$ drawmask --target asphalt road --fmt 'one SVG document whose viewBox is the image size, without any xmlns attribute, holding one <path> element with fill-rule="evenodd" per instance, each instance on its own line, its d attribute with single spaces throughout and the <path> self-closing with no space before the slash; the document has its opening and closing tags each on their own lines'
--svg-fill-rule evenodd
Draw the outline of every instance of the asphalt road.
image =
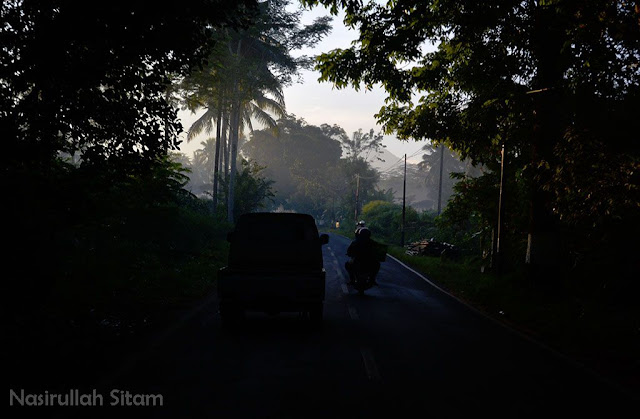
<svg viewBox="0 0 640 419">
<path fill-rule="evenodd" d="M 103 378 L 96 388 L 104 397 L 105 406 L 113 400 L 108 396 L 113 389 L 139 395 L 162 395 L 162 407 L 118 407 L 61 409 L 63 416 L 91 417 L 244 418 L 366 417 L 374 416 L 450 418 L 485 417 L 592 417 L 609 418 L 638 417 L 637 402 L 566 359 L 483 316 L 435 287 L 422 277 L 391 258 L 383 263 L 378 279 L 379 285 L 360 296 L 346 285 L 345 256 L 348 239 L 331 234 L 330 243 L 323 248 L 327 282 L 323 329 L 311 331 L 305 319 L 293 313 L 270 316 L 257 313 L 249 315 L 244 329 L 227 333 L 221 326 L 214 297 L 189 316 L 155 339 L 152 344 Z"/>
</svg>

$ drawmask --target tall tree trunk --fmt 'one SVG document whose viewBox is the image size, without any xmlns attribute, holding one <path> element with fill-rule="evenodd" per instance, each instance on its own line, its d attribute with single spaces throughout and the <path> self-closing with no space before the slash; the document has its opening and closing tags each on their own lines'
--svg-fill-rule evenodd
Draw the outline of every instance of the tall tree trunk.
<svg viewBox="0 0 640 419">
<path fill-rule="evenodd" d="M 225 113 L 223 120 L 223 160 L 224 158 L 223 172 L 225 184 L 227 187 L 225 190 L 225 203 L 228 207 L 228 192 L 229 170 L 229 164 L 230 142 L 230 127 L 229 120 L 230 116 L 229 113 Z"/>
<path fill-rule="evenodd" d="M 213 209 L 214 215 L 217 211 L 218 195 L 218 189 L 219 165 L 221 133 L 222 113 L 222 98 L 220 98 L 218 102 L 218 109 L 216 125 L 216 132 L 215 155 L 214 161 L 213 184 L 212 198 L 213 202 Z"/>
<path fill-rule="evenodd" d="M 234 100 L 233 109 L 231 115 L 230 155 L 229 184 L 228 207 L 227 219 L 230 223 L 234 223 L 234 214 L 235 184 L 237 160 L 237 152 L 238 144 L 240 104 L 238 99 Z"/>
<path fill-rule="evenodd" d="M 221 132 L 220 149 L 218 172 L 218 180 L 219 178 L 218 189 L 219 189 L 218 194 L 223 193 L 223 189 L 221 186 L 226 180 L 224 177 L 224 164 L 226 152 L 226 146 L 225 123 L 225 114 L 223 110 L 221 121 Z M 219 200 L 224 201 L 224 195 L 221 199 L 220 197 Z"/>
<path fill-rule="evenodd" d="M 230 126 L 231 131 L 229 148 L 230 158 L 230 162 L 228 188 L 228 196 L 227 217 L 229 222 L 233 224 L 234 222 L 234 208 L 236 167 L 238 140 L 240 109 L 239 87 L 240 82 L 237 77 L 233 82 L 232 106 Z M 240 53 L 242 45 L 242 38 L 238 42 L 236 52 L 236 65 L 239 66 L 240 62 Z"/>
<path fill-rule="evenodd" d="M 441 144 L 440 147 L 439 171 L 439 179 L 437 209 L 437 214 L 440 215 L 442 206 L 442 191 L 443 179 L 444 157 L 445 148 L 444 144 Z"/>
</svg>

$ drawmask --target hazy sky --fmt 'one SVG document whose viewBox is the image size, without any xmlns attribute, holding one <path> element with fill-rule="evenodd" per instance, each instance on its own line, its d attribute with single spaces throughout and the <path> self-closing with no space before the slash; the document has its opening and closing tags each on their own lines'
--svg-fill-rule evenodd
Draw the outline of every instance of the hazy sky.
<svg viewBox="0 0 640 419">
<path fill-rule="evenodd" d="M 373 128 L 377 133 L 381 130 L 374 117 L 384 103 L 385 94 L 382 89 L 375 89 L 371 91 L 357 90 L 350 88 L 340 90 L 334 89 L 330 83 L 318 82 L 319 73 L 315 71 L 304 71 L 302 81 L 284 89 L 285 100 L 287 112 L 305 120 L 309 124 L 318 126 L 324 123 L 331 125 L 336 124 L 344 128 L 349 135 L 361 128 L 366 132 Z M 349 46 L 351 41 L 356 38 L 355 32 L 347 29 L 342 22 L 342 15 L 333 18 L 333 28 L 330 34 L 312 50 L 295 51 L 293 55 L 315 55 L 321 52 L 326 52 L 336 48 L 344 48 Z M 416 154 L 410 161 L 418 162 L 422 153 L 416 153 L 426 142 L 409 142 L 397 140 L 394 136 L 385 136 L 385 143 L 388 151 L 401 158 L 405 153 L 409 156 Z M 180 150 L 191 157 L 194 150 L 201 148 L 200 143 L 208 136 L 204 134 L 187 143 L 184 139 Z M 311 11 L 305 11 L 302 20 L 302 24 L 310 23 L 315 17 L 330 14 L 321 8 L 316 8 Z M 185 131 L 204 111 L 194 115 L 187 111 L 179 112 Z M 187 138 L 185 133 L 182 138 Z"/>
</svg>

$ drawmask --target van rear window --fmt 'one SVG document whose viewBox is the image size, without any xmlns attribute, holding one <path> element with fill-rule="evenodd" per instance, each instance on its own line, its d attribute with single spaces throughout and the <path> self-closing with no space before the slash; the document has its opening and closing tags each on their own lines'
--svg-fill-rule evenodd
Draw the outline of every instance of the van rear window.
<svg viewBox="0 0 640 419">
<path fill-rule="evenodd" d="M 279 214 L 272 216 L 260 216 L 246 217 L 239 222 L 236 229 L 236 238 L 240 240 L 257 241 L 285 242 L 304 241 L 312 241 L 318 239 L 318 231 L 313 220 L 300 217 L 288 217 Z"/>
<path fill-rule="evenodd" d="M 302 269 L 322 269 L 322 252 L 317 228 L 313 217 L 301 214 L 261 213 L 244 215 L 238 220 L 231 244 L 229 255 L 229 266 L 237 268 Z"/>
</svg>

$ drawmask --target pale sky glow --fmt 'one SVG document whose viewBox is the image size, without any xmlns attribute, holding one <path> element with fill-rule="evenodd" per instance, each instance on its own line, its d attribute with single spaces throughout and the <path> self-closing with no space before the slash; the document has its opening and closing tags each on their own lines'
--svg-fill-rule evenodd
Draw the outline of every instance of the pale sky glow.
<svg viewBox="0 0 640 419">
<path fill-rule="evenodd" d="M 309 124 L 318 126 L 324 123 L 331 125 L 336 124 L 344 128 L 349 136 L 360 128 L 367 133 L 372 127 L 377 134 L 381 129 L 374 116 L 384 104 L 385 92 L 378 87 L 370 91 L 347 88 L 340 90 L 333 88 L 331 83 L 317 81 L 320 72 L 314 71 L 303 71 L 302 81 L 284 89 L 285 101 L 288 113 L 303 119 Z M 342 15 L 333 18 L 332 31 L 312 50 L 295 51 L 295 55 L 313 55 L 339 48 L 349 47 L 352 40 L 356 38 L 356 33 L 347 29 L 342 22 Z M 401 141 L 392 136 L 385 136 L 384 142 L 388 151 L 401 158 L 406 152 L 408 157 L 416 153 L 426 142 Z M 181 151 L 191 158 L 194 150 L 201 148 L 200 142 L 206 139 L 209 135 L 203 134 L 186 144 L 186 132 L 182 136 Z M 318 7 L 304 12 L 301 23 L 308 24 L 317 16 L 330 15 L 322 8 Z M 196 116 L 184 111 L 178 112 L 185 131 L 205 110 L 201 110 Z M 418 154 L 408 161 L 418 162 L 422 153 Z M 253 129 L 261 129 L 257 125 Z"/>
</svg>

